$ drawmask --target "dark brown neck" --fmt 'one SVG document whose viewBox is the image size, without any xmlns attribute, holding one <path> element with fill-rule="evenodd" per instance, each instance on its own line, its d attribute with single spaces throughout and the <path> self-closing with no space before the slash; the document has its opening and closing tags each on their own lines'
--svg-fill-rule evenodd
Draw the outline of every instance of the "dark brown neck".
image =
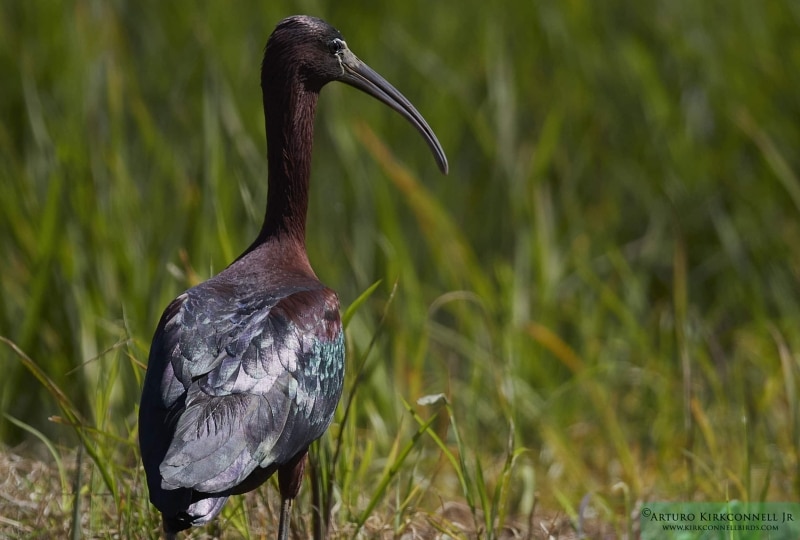
<svg viewBox="0 0 800 540">
<path fill-rule="evenodd" d="M 255 244 L 277 239 L 292 242 L 305 247 L 305 230 L 313 138 L 313 126 L 318 93 L 306 90 L 299 82 L 296 72 L 268 78 L 263 84 L 264 105 L 268 152 L 268 196 L 265 219 Z"/>
</svg>

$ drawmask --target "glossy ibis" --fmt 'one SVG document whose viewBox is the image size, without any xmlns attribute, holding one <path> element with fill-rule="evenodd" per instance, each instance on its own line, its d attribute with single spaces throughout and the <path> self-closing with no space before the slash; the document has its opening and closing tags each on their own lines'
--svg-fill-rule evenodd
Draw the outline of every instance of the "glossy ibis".
<svg viewBox="0 0 800 540">
<path fill-rule="evenodd" d="M 153 339 L 139 413 L 139 441 L 152 503 L 162 512 L 165 535 L 172 538 L 178 531 L 209 522 L 219 513 L 228 497 L 255 489 L 277 471 L 281 500 L 279 538 L 287 539 L 291 504 L 299 490 L 309 445 L 323 434 L 330 423 L 342 391 L 344 368 L 344 342 L 337 294 L 320 283 L 310 265 L 305 251 L 305 230 L 315 110 L 320 90 L 329 81 L 342 81 L 377 98 L 409 120 L 427 141 L 443 174 L 447 172 L 446 155 L 430 127 L 406 98 L 353 54 L 338 31 L 320 19 L 296 15 L 280 22 L 267 42 L 260 74 L 267 136 L 268 192 L 265 220 L 256 239 L 243 254 L 219 274 L 181 294 L 164 310 Z"/>
</svg>

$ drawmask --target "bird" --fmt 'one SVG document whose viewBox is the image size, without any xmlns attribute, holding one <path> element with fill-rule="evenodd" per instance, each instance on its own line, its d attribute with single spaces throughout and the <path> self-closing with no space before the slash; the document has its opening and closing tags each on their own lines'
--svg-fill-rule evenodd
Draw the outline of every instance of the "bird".
<svg viewBox="0 0 800 540">
<path fill-rule="evenodd" d="M 180 294 L 165 308 L 153 336 L 139 407 L 138 428 L 139 444 L 151 502 L 161 513 L 165 538 L 176 538 L 179 532 L 214 520 L 230 496 L 254 490 L 277 472 L 281 503 L 278 539 L 288 539 L 292 504 L 301 486 L 309 445 L 323 435 L 332 421 L 344 385 L 345 349 L 338 294 L 320 282 L 310 264 L 305 245 L 314 120 L 319 93 L 328 82 L 340 81 L 370 95 L 398 112 L 416 128 L 427 143 L 442 174 L 448 173 L 448 162 L 442 146 L 424 118 L 400 92 L 352 53 L 339 30 L 319 18 L 296 14 L 279 22 L 267 41 L 261 66 L 261 83 L 267 142 L 267 199 L 265 217 L 258 235 L 245 251 L 220 273 Z"/>
</svg>

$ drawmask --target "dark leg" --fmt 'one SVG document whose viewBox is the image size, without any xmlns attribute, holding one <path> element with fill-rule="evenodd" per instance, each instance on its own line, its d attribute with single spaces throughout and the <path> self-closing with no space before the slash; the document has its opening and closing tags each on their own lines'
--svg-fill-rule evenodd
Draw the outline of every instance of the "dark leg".
<svg viewBox="0 0 800 540">
<path fill-rule="evenodd" d="M 282 495 L 281 508 L 280 521 L 279 523 L 278 540 L 288 540 L 288 534 L 290 527 L 290 518 L 293 499 L 283 498 Z"/>
<path fill-rule="evenodd" d="M 167 523 L 167 519 L 162 516 L 163 524 L 164 540 L 177 540 L 177 532 Z"/>
<path fill-rule="evenodd" d="M 278 469 L 278 478 L 281 497 L 281 511 L 278 538 L 280 540 L 288 540 L 288 536 L 290 525 L 290 519 L 292 503 L 299 491 L 302 481 L 307 454 L 307 450 L 303 450 L 290 461 Z"/>
</svg>

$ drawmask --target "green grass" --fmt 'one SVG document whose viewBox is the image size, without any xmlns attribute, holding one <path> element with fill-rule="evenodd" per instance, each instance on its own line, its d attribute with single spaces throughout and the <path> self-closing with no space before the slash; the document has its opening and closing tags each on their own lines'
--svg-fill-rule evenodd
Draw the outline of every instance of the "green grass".
<svg viewBox="0 0 800 540">
<path fill-rule="evenodd" d="M 6 481 L 19 491 L 0 502 L 0 536 L 32 537 L 56 530 L 105 539 L 120 530 L 137 537 L 157 536 L 158 518 L 146 497 L 136 446 L 136 410 L 150 339 L 163 307 L 181 291 L 221 270 L 250 242 L 260 227 L 266 196 L 266 162 L 258 67 L 265 40 L 279 18 L 297 11 L 320 15 L 339 27 L 356 53 L 407 95 L 432 125 L 449 155 L 451 174 L 442 178 L 418 134 L 397 115 L 348 87 L 333 85 L 323 91 L 318 114 L 308 232 L 308 252 L 318 274 L 348 305 L 346 394 L 328 435 L 318 444 L 313 475 L 308 475 L 296 512 L 299 534 L 313 536 L 312 499 L 327 509 L 328 531 L 335 537 L 393 535 L 426 527 L 454 533 L 455 522 L 466 523 L 468 535 L 491 537 L 565 516 L 577 530 L 590 522 L 578 512 L 585 495 L 601 530 L 633 535 L 637 503 L 655 500 L 798 500 L 800 493 L 798 377 L 800 346 L 800 100 L 799 8 L 791 2 L 475 2 L 256 2 L 191 6 L 184 3 L 18 2 L 0 6 L 0 280 L 1 438 Z M 218 527 L 229 537 L 272 535 L 277 510 L 274 489 L 266 489 L 231 503 Z M 52 469 L 51 482 L 25 483 L 38 457 Z"/>
</svg>

